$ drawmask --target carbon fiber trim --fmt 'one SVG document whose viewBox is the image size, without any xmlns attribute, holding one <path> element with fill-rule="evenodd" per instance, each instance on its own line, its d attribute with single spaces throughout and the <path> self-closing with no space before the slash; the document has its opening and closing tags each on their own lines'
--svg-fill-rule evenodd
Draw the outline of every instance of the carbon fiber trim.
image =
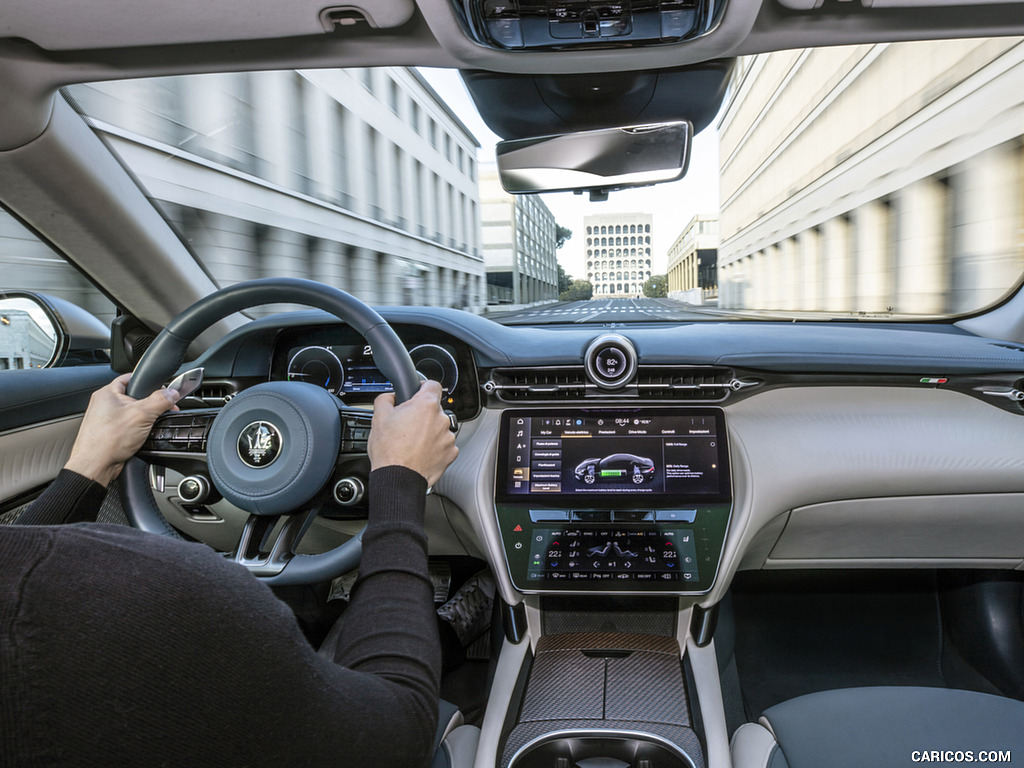
<svg viewBox="0 0 1024 768">
<path fill-rule="evenodd" d="M 26 503 L 0 514 L 0 525 L 15 525 L 17 520 L 26 509 L 30 506 L 31 502 Z"/>
<path fill-rule="evenodd" d="M 577 650 L 538 653 L 533 664 L 520 716 L 520 722 L 549 720 L 557 718 L 601 720 L 604 716 L 605 670 L 605 658 L 589 658 Z"/>
<path fill-rule="evenodd" d="M 660 653 L 634 652 L 628 657 L 607 659 L 606 673 L 605 716 L 608 720 L 624 719 L 688 726 L 690 721 L 679 657 Z"/>
<path fill-rule="evenodd" d="M 130 525 L 127 517 L 124 511 L 119 483 L 111 483 L 110 487 L 104 499 L 97 516 L 97 522 L 126 526 Z"/>
<path fill-rule="evenodd" d="M 502 754 L 501 768 L 508 768 L 512 758 L 522 747 L 537 738 L 552 732 L 566 730 L 619 730 L 651 734 L 663 738 L 676 745 L 689 756 L 696 768 L 705 768 L 703 752 L 697 734 L 689 727 L 647 723 L 629 720 L 608 720 L 597 722 L 590 720 L 550 720 L 518 724 L 509 736 Z"/>
<path fill-rule="evenodd" d="M 535 649 L 538 654 L 548 652 L 566 650 L 605 650 L 644 651 L 654 653 L 671 654 L 678 658 L 681 654 L 676 638 L 653 635 L 594 632 L 596 633 L 566 633 L 541 636 Z"/>
<path fill-rule="evenodd" d="M 677 602 L 675 598 L 656 598 L 633 597 L 625 598 L 605 597 L 601 599 L 573 598 L 546 596 L 541 602 L 542 612 L 543 634 L 578 633 L 616 633 L 656 635 L 674 637 L 677 612 Z"/>
</svg>

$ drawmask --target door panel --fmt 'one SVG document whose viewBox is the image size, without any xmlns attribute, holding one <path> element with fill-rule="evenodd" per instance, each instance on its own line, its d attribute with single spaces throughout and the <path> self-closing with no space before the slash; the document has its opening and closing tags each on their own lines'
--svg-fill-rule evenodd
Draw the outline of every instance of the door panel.
<svg viewBox="0 0 1024 768">
<path fill-rule="evenodd" d="M 4 509 L 52 480 L 68 458 L 91 393 L 117 376 L 108 366 L 82 366 L 71 368 L 5 371 L 0 374 L 0 509 Z"/>
</svg>

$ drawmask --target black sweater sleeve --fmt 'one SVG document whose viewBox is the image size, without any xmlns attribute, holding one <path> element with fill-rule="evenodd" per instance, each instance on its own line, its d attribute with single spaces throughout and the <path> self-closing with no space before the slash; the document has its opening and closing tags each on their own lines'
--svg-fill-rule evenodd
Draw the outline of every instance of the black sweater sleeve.
<svg viewBox="0 0 1024 768">
<path fill-rule="evenodd" d="M 0 694 L 6 737 L 0 740 L 0 764 L 109 766 L 114 765 L 209 765 L 284 766 L 343 765 L 349 768 L 419 768 L 429 761 L 435 729 L 440 661 L 423 529 L 425 481 L 411 470 L 391 466 L 371 473 L 371 512 L 363 543 L 362 566 L 335 661 L 317 654 L 303 636 L 291 611 L 248 572 L 205 547 L 109 525 L 9 526 L 0 536 L 0 668 L 5 678 Z"/>
<path fill-rule="evenodd" d="M 67 469 L 62 469 L 54 480 L 47 488 L 19 517 L 17 521 L 18 525 L 57 525 L 80 522 L 88 522 L 96 520 L 107 490 L 103 485 Z"/>
</svg>

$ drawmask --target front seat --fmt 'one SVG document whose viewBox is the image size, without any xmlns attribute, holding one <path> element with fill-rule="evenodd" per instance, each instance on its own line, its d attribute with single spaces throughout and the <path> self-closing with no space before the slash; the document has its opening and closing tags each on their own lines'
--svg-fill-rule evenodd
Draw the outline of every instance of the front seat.
<svg viewBox="0 0 1024 768">
<path fill-rule="evenodd" d="M 439 703 L 438 729 L 435 741 L 435 751 L 430 768 L 470 768 L 474 763 L 481 730 L 475 726 L 465 725 L 462 714 L 456 705 L 442 699 Z"/>
<path fill-rule="evenodd" d="M 920 687 L 868 687 L 825 691 L 801 696 L 766 709 L 758 723 L 748 723 L 735 730 L 731 746 L 734 768 L 886 768 L 890 766 L 916 766 L 922 763 L 961 764 L 972 762 L 1008 762 L 1008 758 L 1024 756 L 1024 702 L 993 695 L 961 690 Z"/>
</svg>

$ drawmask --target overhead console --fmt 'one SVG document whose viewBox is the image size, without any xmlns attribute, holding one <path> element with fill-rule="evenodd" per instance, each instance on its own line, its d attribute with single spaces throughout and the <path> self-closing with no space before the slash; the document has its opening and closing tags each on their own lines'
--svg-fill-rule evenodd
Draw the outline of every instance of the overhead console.
<svg viewBox="0 0 1024 768">
<path fill-rule="evenodd" d="M 453 0 L 453 5 L 467 33 L 479 43 L 504 50 L 547 50 L 591 45 L 628 47 L 661 43 L 673 43 L 696 37 L 712 28 L 715 12 L 722 6 L 707 0 L 620 0 L 616 2 L 593 2 L 589 0 Z"/>
<path fill-rule="evenodd" d="M 724 414 L 719 408 L 686 408 L 580 409 L 511 409 L 502 413 L 494 505 L 512 585 L 523 592 L 576 591 L 704 593 L 715 582 L 731 511 L 731 488 Z"/>
</svg>

